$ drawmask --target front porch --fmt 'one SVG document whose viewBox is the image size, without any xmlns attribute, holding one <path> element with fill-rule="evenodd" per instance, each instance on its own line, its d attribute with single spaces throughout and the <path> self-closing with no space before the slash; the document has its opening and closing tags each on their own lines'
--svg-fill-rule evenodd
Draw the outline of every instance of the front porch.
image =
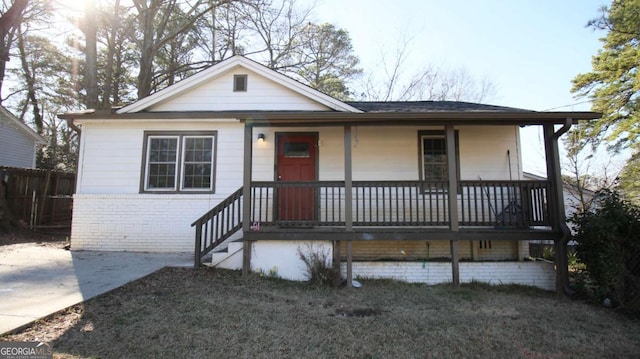
<svg viewBox="0 0 640 359">
<path fill-rule="evenodd" d="M 244 138 L 243 187 L 192 224 L 196 227 L 196 267 L 203 256 L 241 229 L 243 273 L 288 262 L 279 255 L 280 251 L 292 251 L 290 258 L 295 257 L 295 243 L 319 241 L 330 247 L 334 264 L 341 263 L 349 285 L 354 275 L 354 264 L 368 261 L 358 250 L 364 247 L 353 243 L 393 242 L 408 241 L 424 243 L 431 242 L 449 250 L 447 255 L 454 285 L 460 283 L 460 260 L 484 261 L 478 250 L 482 243 L 507 243 L 515 252 L 495 260 L 502 261 L 521 261 L 528 256 L 526 241 L 540 239 L 560 241 L 566 234 L 562 227 L 560 193 L 561 187 L 557 138 L 568 129 L 572 120 L 565 118 L 539 119 L 511 117 L 494 119 L 495 114 L 482 113 L 477 121 L 446 119 L 435 120 L 411 118 L 391 124 L 387 122 L 362 122 L 358 120 L 331 119 L 321 125 L 313 121 L 303 126 L 298 119 L 266 119 L 245 121 Z M 410 138 L 440 133 L 446 147 L 445 180 L 414 179 L 402 180 L 363 180 L 363 163 L 376 148 L 360 146 L 358 154 L 353 153 L 354 126 L 366 126 L 368 136 L 389 142 L 388 137 L 408 143 Z M 511 157 L 500 171 L 489 172 L 488 178 L 505 177 L 510 179 L 481 180 L 482 162 L 460 168 L 460 157 L 482 159 L 493 144 L 466 144 L 473 139 L 488 139 L 495 130 L 484 129 L 478 136 L 479 126 L 491 126 L 508 139 L 507 127 L 517 131 L 517 125 L 535 124 L 543 126 L 549 180 L 539 181 L 512 180 Z M 317 156 L 323 139 L 324 163 L 315 164 L 316 169 L 324 167 L 324 180 L 315 174 L 312 180 L 283 180 L 278 165 L 278 133 L 311 134 L 317 139 L 317 148 L 309 152 L 307 157 Z M 413 165 L 418 148 L 407 145 L 377 165 L 376 172 L 383 175 L 378 178 L 418 177 L 418 171 L 408 175 L 406 169 Z M 492 151 L 509 154 L 509 146 L 516 146 L 515 156 L 519 156 L 517 134 L 511 142 L 504 143 Z M 406 174 L 394 174 L 394 163 L 399 161 Z M 265 149 L 262 141 L 266 137 L 276 143 Z M 467 243 L 471 251 L 468 256 L 460 251 Z M 370 131 L 376 128 L 389 128 L 387 139 L 383 131 Z M 477 146 L 485 146 L 481 156 L 476 155 Z M 515 177 L 519 179 L 520 161 L 518 157 Z M 553 129 L 556 122 L 565 125 L 559 130 Z M 459 155 L 458 140 L 465 147 Z M 401 253 L 401 248 L 393 248 L 390 253 Z M 272 258 L 265 260 L 263 252 L 271 254 Z M 341 151 L 336 150 L 337 138 L 341 144 Z M 265 249 L 270 241 L 276 249 Z M 260 254 L 251 252 L 261 247 Z M 263 180 L 270 175 L 275 180 Z M 300 125 L 307 132 L 299 132 Z M 394 258 L 399 263 L 405 258 Z"/>
</svg>

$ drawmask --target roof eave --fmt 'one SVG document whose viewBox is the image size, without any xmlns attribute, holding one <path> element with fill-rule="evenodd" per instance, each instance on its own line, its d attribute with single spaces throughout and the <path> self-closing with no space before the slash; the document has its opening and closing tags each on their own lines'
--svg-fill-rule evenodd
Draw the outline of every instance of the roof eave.
<svg viewBox="0 0 640 359">
<path fill-rule="evenodd" d="M 593 112 L 378 112 L 360 113 L 328 111 L 211 111 L 203 111 L 199 112 L 144 112 L 119 114 L 110 112 L 82 113 L 83 114 L 71 113 L 59 115 L 60 119 L 81 121 L 86 120 L 175 120 L 204 119 L 234 119 L 248 121 L 255 123 L 325 123 L 348 122 L 369 122 L 374 123 L 388 121 L 406 121 L 410 122 L 421 121 L 479 124 L 483 123 L 498 124 L 502 123 L 507 124 L 532 125 L 550 123 L 565 123 L 567 118 L 572 119 L 574 124 L 582 120 L 591 120 L 600 118 L 601 114 Z"/>
</svg>

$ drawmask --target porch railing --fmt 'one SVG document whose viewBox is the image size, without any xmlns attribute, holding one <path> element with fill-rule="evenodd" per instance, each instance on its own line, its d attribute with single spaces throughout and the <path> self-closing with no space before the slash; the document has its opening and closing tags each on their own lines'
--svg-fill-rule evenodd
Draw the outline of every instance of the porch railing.
<svg viewBox="0 0 640 359">
<path fill-rule="evenodd" d="M 225 199 L 212 209 L 192 223 L 192 227 L 196 228 L 195 244 L 194 267 L 199 267 L 203 257 L 217 246 L 229 238 L 242 227 L 242 202 L 243 186 L 235 192 Z"/>
<path fill-rule="evenodd" d="M 448 226 L 451 220 L 449 212 L 449 190 L 447 182 L 401 181 L 353 181 L 351 202 L 354 226 L 367 227 L 377 226 L 396 227 L 411 227 Z M 347 201 L 344 181 L 301 181 L 297 182 L 251 182 L 251 222 L 253 230 L 262 226 L 301 227 L 344 226 Z M 548 201 L 549 181 L 460 181 L 458 185 L 457 206 L 458 223 L 462 226 L 472 226 L 502 228 L 529 228 L 533 226 L 549 226 Z M 241 187 L 192 224 L 196 229 L 194 266 L 199 266 L 203 256 L 230 237 L 243 226 L 243 188 Z"/>
<path fill-rule="evenodd" d="M 401 181 L 353 181 L 352 200 L 353 226 L 448 226 L 450 221 L 447 182 Z M 301 181 L 297 182 L 253 182 L 251 190 L 251 222 L 266 226 L 295 227 L 322 226 L 343 226 L 345 222 L 345 186 L 343 181 Z M 457 210 L 459 225 L 513 228 L 527 228 L 533 226 L 548 226 L 547 199 L 549 183 L 545 181 L 460 181 L 458 185 Z"/>
</svg>

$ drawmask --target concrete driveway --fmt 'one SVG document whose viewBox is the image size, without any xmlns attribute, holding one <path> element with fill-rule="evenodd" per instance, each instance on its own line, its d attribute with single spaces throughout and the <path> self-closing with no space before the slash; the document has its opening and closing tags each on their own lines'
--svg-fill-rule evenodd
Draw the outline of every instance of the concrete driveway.
<svg viewBox="0 0 640 359">
<path fill-rule="evenodd" d="M 33 244 L 17 244 L 0 247 L 0 334 L 19 328 L 33 321 L 116 288 L 154 272 L 166 266 L 185 267 L 192 266 L 193 253 L 175 254 L 112 252 L 72 251 Z"/>
</svg>

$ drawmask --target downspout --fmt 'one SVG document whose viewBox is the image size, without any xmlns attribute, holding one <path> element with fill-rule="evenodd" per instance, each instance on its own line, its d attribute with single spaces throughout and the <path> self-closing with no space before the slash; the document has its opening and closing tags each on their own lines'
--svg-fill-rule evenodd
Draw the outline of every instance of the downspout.
<svg viewBox="0 0 640 359">
<path fill-rule="evenodd" d="M 563 271 L 568 270 L 567 254 L 566 250 L 570 237 L 570 230 L 566 224 L 566 220 L 563 196 L 559 195 L 563 192 L 557 189 L 556 192 L 557 198 L 557 202 L 556 206 L 558 211 L 559 219 L 559 227 L 561 231 L 561 237 L 559 242 L 559 246 L 556 246 L 556 256 L 561 259 L 558 262 L 558 267 L 562 266 Z M 572 119 L 567 117 L 562 127 L 553 133 L 551 137 L 553 142 L 557 144 L 560 137 L 564 134 L 569 131 L 572 125 Z M 562 278 L 564 279 L 562 287 L 564 294 L 571 296 L 575 295 L 575 291 L 570 288 L 568 281 L 568 274 Z M 557 184 L 561 190 L 562 187 L 562 178 L 559 171 L 555 176 L 561 180 Z M 559 152 L 558 154 L 558 161 L 559 159 Z"/>
<path fill-rule="evenodd" d="M 66 122 L 68 126 L 77 132 L 79 138 L 81 133 L 81 129 L 76 125 L 73 123 L 73 119 L 65 119 Z"/>
</svg>

